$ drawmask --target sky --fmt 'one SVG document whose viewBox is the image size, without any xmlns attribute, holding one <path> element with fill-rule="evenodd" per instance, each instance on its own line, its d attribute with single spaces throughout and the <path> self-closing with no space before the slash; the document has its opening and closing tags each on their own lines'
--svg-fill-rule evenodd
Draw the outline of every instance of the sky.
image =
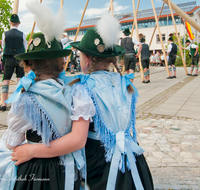
<svg viewBox="0 0 200 190">
<path fill-rule="evenodd" d="M 63 0 L 64 2 L 63 8 L 65 12 L 66 22 L 65 28 L 66 28 L 79 24 L 82 14 L 83 11 L 87 0 L 75 0 L 71 1 Z M 33 16 L 26 7 L 26 4 L 25 6 L 27 0 L 19 0 L 19 5 L 18 14 L 20 18 L 21 23 L 18 29 L 22 31 L 26 34 L 27 34 L 32 31 L 33 22 L 34 24 Z M 110 4 L 110 0 L 90 0 L 88 4 L 84 18 L 85 19 L 97 17 L 101 15 L 101 14 L 109 9 Z M 114 0 L 114 13 L 119 13 L 132 12 L 133 10 L 132 0 Z M 60 1 L 56 0 L 44 0 L 41 2 L 47 5 L 53 10 L 54 14 L 56 14 L 60 8 Z M 140 3 L 139 10 L 147 9 L 152 8 L 151 0 L 140 0 Z M 161 7 L 164 1 L 160 0 L 154 0 L 154 3 L 155 7 Z M 171 0 L 174 2 L 173 3 L 177 4 L 186 2 L 190 2 L 192 0 Z M 39 30 L 36 26 L 35 32 L 39 32 Z M 138 0 L 135 0 L 135 6 L 137 6 L 137 4 Z M 197 0 L 197 5 L 200 5 L 200 4 L 199 0 Z"/>
</svg>

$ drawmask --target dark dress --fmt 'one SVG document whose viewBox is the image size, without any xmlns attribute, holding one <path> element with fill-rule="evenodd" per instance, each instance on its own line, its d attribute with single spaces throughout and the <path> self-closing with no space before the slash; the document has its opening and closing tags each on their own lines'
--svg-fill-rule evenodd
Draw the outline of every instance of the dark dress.
<svg viewBox="0 0 200 190">
<path fill-rule="evenodd" d="M 35 158 L 18 166 L 17 175 L 17 179 L 15 185 L 14 190 L 64 190 L 65 184 L 65 168 L 64 166 L 60 164 L 60 159 L 59 157 L 56 157 L 52 158 Z M 27 140 L 31 141 L 32 142 L 39 142 L 41 141 L 41 137 L 36 134 L 38 133 L 31 131 L 33 130 L 29 130 L 28 132 L 27 130 Z M 80 188 L 80 180 L 76 180 L 74 190 L 79 190 Z"/>
<path fill-rule="evenodd" d="M 86 150 L 87 172 L 87 182 L 89 185 L 91 190 L 106 190 L 107 181 L 109 173 L 110 166 L 110 162 L 107 163 L 105 160 L 105 152 L 104 148 L 98 140 L 93 140 L 88 138 L 87 141 L 85 149 Z M 145 190 L 152 190 L 154 189 L 153 184 L 153 182 L 151 174 L 145 159 L 143 155 L 139 155 L 141 156 L 136 156 L 136 163 L 139 175 L 140 175 L 141 181 Z M 130 171 L 126 168 L 124 174 L 120 171 L 118 171 L 115 190 L 134 190 L 136 189 L 132 178 L 131 171 Z M 93 124 L 94 123 L 90 124 L 90 131 L 93 131 Z"/>
</svg>

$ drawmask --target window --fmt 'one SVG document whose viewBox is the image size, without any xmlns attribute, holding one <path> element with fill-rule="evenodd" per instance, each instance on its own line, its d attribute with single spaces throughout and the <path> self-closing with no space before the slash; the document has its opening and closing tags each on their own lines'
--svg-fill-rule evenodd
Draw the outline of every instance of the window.
<svg viewBox="0 0 200 190">
<path fill-rule="evenodd" d="M 160 43 L 160 39 L 158 33 L 156 36 L 156 43 Z M 166 40 L 165 34 L 161 34 L 162 38 L 162 41 L 165 42 Z"/>
</svg>

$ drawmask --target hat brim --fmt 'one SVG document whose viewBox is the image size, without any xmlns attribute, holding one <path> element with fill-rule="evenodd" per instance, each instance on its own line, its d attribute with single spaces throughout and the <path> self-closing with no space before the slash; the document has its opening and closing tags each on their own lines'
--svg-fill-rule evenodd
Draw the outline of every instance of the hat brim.
<svg viewBox="0 0 200 190">
<path fill-rule="evenodd" d="M 122 32 L 126 35 L 130 35 L 132 33 L 130 32 Z"/>
<path fill-rule="evenodd" d="M 116 54 L 115 52 L 109 53 L 104 53 L 106 52 L 101 53 L 97 51 L 93 51 L 82 47 L 80 45 L 80 41 L 76 42 L 70 43 L 71 46 L 76 49 L 84 53 L 92 56 L 101 57 L 114 57 L 124 54 L 125 52 L 124 48 L 118 45 L 114 45 L 116 50 L 117 50 Z"/>
<path fill-rule="evenodd" d="M 71 54 L 71 50 L 69 49 L 66 49 L 62 50 L 49 50 L 49 51 L 47 50 L 43 51 L 31 52 L 19 54 L 16 55 L 15 58 L 21 60 L 28 60 L 43 59 L 47 59 L 56 58 L 69 56 Z"/>
</svg>

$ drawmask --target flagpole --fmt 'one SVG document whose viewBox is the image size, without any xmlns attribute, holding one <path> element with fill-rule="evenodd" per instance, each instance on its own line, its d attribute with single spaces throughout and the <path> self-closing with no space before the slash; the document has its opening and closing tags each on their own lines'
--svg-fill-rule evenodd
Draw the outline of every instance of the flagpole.
<svg viewBox="0 0 200 190">
<path fill-rule="evenodd" d="M 183 19 L 184 31 L 184 59 L 187 65 L 186 58 L 186 52 L 185 47 L 186 43 L 185 45 L 186 39 L 186 35 L 185 31 L 186 33 L 185 22 Z"/>
</svg>

